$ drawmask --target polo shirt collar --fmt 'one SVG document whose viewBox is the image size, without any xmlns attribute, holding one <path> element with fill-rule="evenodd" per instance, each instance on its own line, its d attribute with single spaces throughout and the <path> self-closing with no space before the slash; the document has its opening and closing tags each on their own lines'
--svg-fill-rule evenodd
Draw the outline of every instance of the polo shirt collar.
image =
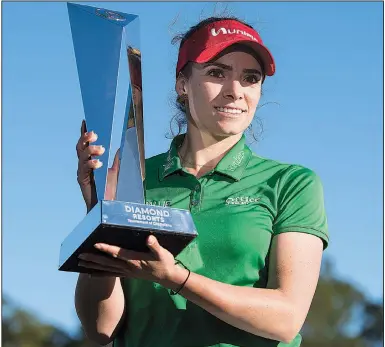
<svg viewBox="0 0 385 347">
<path fill-rule="evenodd" d="M 232 178 L 238 182 L 243 176 L 246 167 L 251 157 L 252 152 L 246 144 L 245 141 L 245 135 L 243 134 L 241 138 L 230 150 L 221 160 L 217 165 L 215 171 Z"/>
<path fill-rule="evenodd" d="M 182 145 L 184 137 L 184 134 L 175 137 L 172 141 L 168 152 L 167 152 L 165 160 L 159 169 L 159 177 L 161 181 L 166 177 L 179 170 L 182 170 L 182 167 L 178 153 L 178 148 Z"/>
<path fill-rule="evenodd" d="M 230 177 L 238 182 L 242 178 L 244 171 L 251 156 L 251 151 L 245 142 L 245 135 L 242 135 L 241 139 L 236 143 L 217 165 L 214 171 Z M 161 181 L 168 176 L 179 170 L 183 170 L 178 153 L 178 149 L 183 144 L 184 134 L 176 136 L 172 141 L 169 150 L 167 153 L 165 160 L 161 166 L 159 172 L 159 176 Z"/>
</svg>

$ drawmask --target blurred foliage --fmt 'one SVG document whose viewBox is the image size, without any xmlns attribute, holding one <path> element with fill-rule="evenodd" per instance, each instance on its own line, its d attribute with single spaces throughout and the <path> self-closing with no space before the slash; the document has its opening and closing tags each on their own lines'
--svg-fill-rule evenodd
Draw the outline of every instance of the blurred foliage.
<svg viewBox="0 0 385 347">
<path fill-rule="evenodd" d="M 353 285 L 334 276 L 331 263 L 325 259 L 316 293 L 307 318 L 302 330 L 303 342 L 301 347 L 376 347 L 383 346 L 384 325 L 383 302 L 369 302 L 362 292 Z M 47 324 L 42 323 L 37 317 L 14 305 L 9 298 L 3 296 L 2 347 L 98 347 L 85 337 L 81 329 L 74 337 L 60 328 Z"/>
<path fill-rule="evenodd" d="M 84 336 L 83 332 L 80 328 L 77 336 L 73 337 L 68 333 L 60 328 L 47 324 L 42 323 L 36 316 L 16 306 L 9 297 L 3 296 L 2 305 L 2 347 L 100 347 L 91 342 Z"/>
<path fill-rule="evenodd" d="M 384 325 L 383 310 L 383 302 L 370 302 L 361 291 L 352 284 L 337 278 L 334 274 L 331 262 L 327 259 L 325 259 L 322 267 L 321 274 L 314 298 L 308 315 L 302 330 L 303 342 L 301 347 L 372 347 L 383 346 Z"/>
</svg>

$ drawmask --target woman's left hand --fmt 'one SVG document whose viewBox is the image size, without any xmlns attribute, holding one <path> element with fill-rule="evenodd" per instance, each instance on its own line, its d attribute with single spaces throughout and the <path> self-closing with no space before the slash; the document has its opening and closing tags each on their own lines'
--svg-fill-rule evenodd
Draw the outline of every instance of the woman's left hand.
<svg viewBox="0 0 385 347">
<path fill-rule="evenodd" d="M 98 250 L 111 256 L 112 257 L 106 257 L 102 255 L 87 253 L 80 254 L 78 266 L 86 267 L 92 269 L 101 270 L 107 273 L 115 273 L 120 277 L 137 278 L 159 283 L 172 283 L 175 274 L 177 270 L 174 257 L 170 252 L 161 246 L 155 236 L 151 235 L 147 239 L 147 245 L 150 250 L 148 253 L 132 251 L 115 246 L 102 243 L 94 245 Z"/>
</svg>

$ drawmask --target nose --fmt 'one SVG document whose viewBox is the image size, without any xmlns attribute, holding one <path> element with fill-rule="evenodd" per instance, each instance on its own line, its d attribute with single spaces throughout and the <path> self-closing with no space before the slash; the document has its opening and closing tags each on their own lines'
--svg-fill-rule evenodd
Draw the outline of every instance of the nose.
<svg viewBox="0 0 385 347">
<path fill-rule="evenodd" d="M 238 80 L 231 80 L 233 81 L 229 81 L 224 87 L 223 92 L 224 96 L 226 99 L 235 100 L 243 99 L 243 88 L 241 84 Z"/>
</svg>

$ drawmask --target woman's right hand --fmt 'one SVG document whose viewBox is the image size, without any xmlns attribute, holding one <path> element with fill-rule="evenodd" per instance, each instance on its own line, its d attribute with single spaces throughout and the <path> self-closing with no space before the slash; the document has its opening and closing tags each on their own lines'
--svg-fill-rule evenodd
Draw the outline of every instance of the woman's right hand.
<svg viewBox="0 0 385 347">
<path fill-rule="evenodd" d="M 87 207 L 87 211 L 90 211 L 96 204 L 98 200 L 96 192 L 96 188 L 93 174 L 93 170 L 100 168 L 104 164 L 98 159 L 92 159 L 91 156 L 96 157 L 101 155 L 105 152 L 105 148 L 100 145 L 90 145 L 97 140 L 98 136 L 93 131 L 87 132 L 85 121 L 83 119 L 81 129 L 81 135 L 76 146 L 78 161 L 77 180 Z M 113 166 L 108 169 L 106 189 L 104 200 L 115 200 L 118 173 L 119 169 L 119 149 L 115 156 Z"/>
</svg>

